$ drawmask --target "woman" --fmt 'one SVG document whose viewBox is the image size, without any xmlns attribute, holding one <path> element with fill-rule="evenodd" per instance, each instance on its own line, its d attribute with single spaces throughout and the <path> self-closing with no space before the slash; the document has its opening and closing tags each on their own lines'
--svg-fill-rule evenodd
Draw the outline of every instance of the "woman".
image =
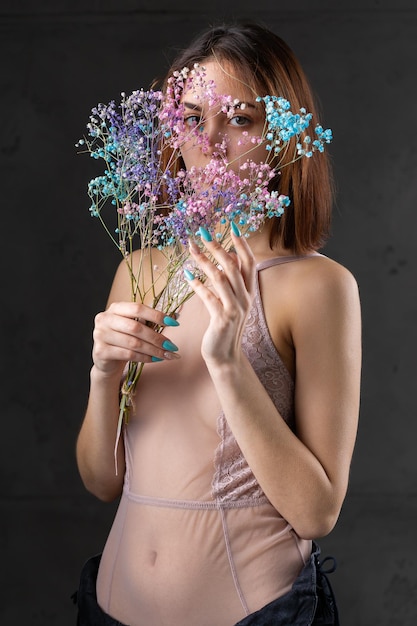
<svg viewBox="0 0 417 626">
<path fill-rule="evenodd" d="M 105 502 L 122 497 L 103 555 L 86 562 L 78 594 L 79 624 L 126 624 L 130 626 L 225 626 L 257 624 L 337 624 L 337 611 L 331 599 L 320 591 L 327 584 L 318 567 L 318 549 L 313 540 L 329 533 L 337 521 L 346 492 L 358 421 L 360 370 L 360 311 L 357 285 L 349 271 L 318 252 L 327 235 L 332 196 L 328 164 L 325 153 L 285 166 L 277 180 L 278 190 L 292 200 L 283 217 L 267 220 L 262 228 L 245 239 L 233 225 L 233 252 L 226 252 L 207 229 L 201 228 L 202 248 L 190 242 L 190 253 L 196 265 L 208 278 L 204 284 L 187 269 L 185 278 L 196 293 L 182 308 L 177 321 L 144 304 L 130 302 L 130 280 L 123 262 L 117 271 L 105 311 L 96 316 L 89 402 L 77 443 L 77 463 L 86 488 Z M 265 118 L 254 94 L 284 96 L 296 110 L 305 105 L 317 121 L 310 88 L 294 55 L 278 37 L 258 25 L 215 28 L 201 35 L 174 63 L 169 73 L 200 62 L 220 94 L 229 94 L 240 103 L 232 117 L 217 111 L 212 116 L 209 103 L 184 90 L 185 124 L 203 128 L 207 143 L 190 142 L 180 148 L 185 167 L 205 165 L 218 144 L 226 145 L 226 158 L 236 166 L 248 156 L 241 133 L 258 136 Z M 114 469 L 114 445 L 116 438 L 120 383 L 127 361 L 146 362 L 137 390 L 134 409 L 117 454 L 118 474 Z M 266 158 L 262 144 L 250 154 L 254 161 Z M 160 335 L 149 327 L 147 321 L 166 326 Z"/>
</svg>

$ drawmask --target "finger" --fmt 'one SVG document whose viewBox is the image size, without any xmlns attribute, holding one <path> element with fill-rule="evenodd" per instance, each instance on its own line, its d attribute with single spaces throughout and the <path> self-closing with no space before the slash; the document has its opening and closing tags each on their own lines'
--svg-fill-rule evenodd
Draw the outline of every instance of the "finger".
<svg viewBox="0 0 417 626">
<path fill-rule="evenodd" d="M 207 249 L 220 264 L 225 271 L 230 266 L 233 270 L 233 265 L 229 264 L 231 260 L 237 262 L 238 267 L 250 292 L 252 290 L 255 265 L 255 260 L 253 254 L 247 241 L 241 234 L 239 229 L 235 223 L 231 222 L 230 232 L 232 240 L 234 254 L 227 251 L 218 242 L 214 241 L 207 229 L 200 227 L 201 238 Z"/>
<path fill-rule="evenodd" d="M 200 249 L 196 244 L 191 243 L 190 248 L 191 253 L 194 259 L 199 266 L 206 274 L 222 299 L 226 298 L 230 299 L 231 296 L 230 289 L 239 300 L 247 300 L 248 294 L 252 295 L 254 280 L 254 259 L 251 251 L 246 242 L 239 241 L 240 237 L 234 236 L 237 240 L 234 253 L 227 252 L 219 243 L 213 240 L 205 229 L 200 229 L 205 247 L 218 266 L 209 259 Z"/>
<path fill-rule="evenodd" d="M 170 341 L 168 346 L 158 348 L 152 344 L 140 340 L 128 342 L 124 340 L 120 341 L 120 336 L 116 335 L 107 339 L 106 344 L 99 341 L 95 344 L 93 351 L 93 358 L 95 363 L 100 362 L 121 362 L 125 363 L 128 361 L 147 363 L 179 359 L 181 355 L 175 351 L 178 348 Z"/>
<path fill-rule="evenodd" d="M 130 349 L 137 349 L 136 346 L 143 344 L 149 344 L 158 348 L 168 349 L 165 347 L 170 344 L 174 345 L 165 334 L 155 330 L 138 320 L 134 320 L 114 314 L 103 327 L 104 335 L 108 339 L 113 338 L 117 336 L 121 345 L 125 345 Z M 97 328 L 100 329 L 100 324 L 97 322 Z"/>
<path fill-rule="evenodd" d="M 185 278 L 188 282 L 195 293 L 203 302 L 207 309 L 209 313 L 212 317 L 216 314 L 221 313 L 223 306 L 217 295 L 197 278 L 195 276 L 190 270 L 184 268 L 184 274 Z"/>
<path fill-rule="evenodd" d="M 227 297 L 235 297 L 234 289 L 231 284 L 230 275 L 230 270 L 226 273 L 223 268 L 229 261 L 223 258 L 222 264 L 215 262 L 220 260 L 220 254 L 216 255 L 212 254 L 210 258 L 193 242 L 190 242 L 190 253 L 198 266 L 208 279 L 205 283 L 215 290 L 216 294 L 223 299 Z M 195 291 L 198 285 L 200 296 L 207 291 L 200 288 L 200 281 L 196 282 L 193 280 L 192 285 Z M 235 257 L 233 263 L 237 270 L 236 255 L 232 255 Z M 187 278 L 187 272 L 185 274 Z"/>
<path fill-rule="evenodd" d="M 232 221 L 231 235 L 234 246 L 239 262 L 239 268 L 243 277 L 247 290 L 251 293 L 253 292 L 256 273 L 256 262 L 252 251 L 245 237 L 242 237 L 237 226 Z"/>
<path fill-rule="evenodd" d="M 199 267 L 205 275 L 207 279 L 202 286 L 199 281 L 192 281 L 192 287 L 204 301 L 212 314 L 217 311 L 218 302 L 225 311 L 237 311 L 242 300 L 246 304 L 247 294 L 242 277 L 235 261 L 233 261 L 235 276 L 231 268 L 227 268 L 228 263 L 225 259 L 220 267 L 212 259 L 207 257 L 201 250 L 198 254 L 193 252 L 191 254 Z"/>
<path fill-rule="evenodd" d="M 94 331 L 94 340 L 97 345 L 97 351 L 108 354 L 108 359 L 115 358 L 115 359 L 136 360 L 143 362 L 154 360 L 170 359 L 179 358 L 177 346 L 164 334 L 150 327 L 138 320 L 108 312 L 96 315 L 96 323 Z"/>
<path fill-rule="evenodd" d="M 179 324 L 175 318 L 175 317 L 167 315 L 161 311 L 148 306 L 142 303 L 130 302 L 112 302 L 107 310 L 113 314 L 136 320 L 139 320 L 153 324 L 157 326 L 178 326 Z"/>
<path fill-rule="evenodd" d="M 200 265 L 205 267 L 208 281 L 203 283 L 194 276 L 194 274 L 187 269 L 184 270 L 185 277 L 194 291 L 204 303 L 212 319 L 217 318 L 224 318 L 224 314 L 230 320 L 236 319 L 245 316 L 252 300 L 252 296 L 248 293 L 243 283 L 242 277 L 238 271 L 238 267 L 235 260 L 233 261 L 239 276 L 240 288 L 233 289 L 226 272 L 215 267 L 211 261 L 202 253 L 198 247 L 192 246 L 192 250 L 196 250 L 195 255 L 201 260 Z M 210 287 L 206 284 L 209 283 Z"/>
</svg>

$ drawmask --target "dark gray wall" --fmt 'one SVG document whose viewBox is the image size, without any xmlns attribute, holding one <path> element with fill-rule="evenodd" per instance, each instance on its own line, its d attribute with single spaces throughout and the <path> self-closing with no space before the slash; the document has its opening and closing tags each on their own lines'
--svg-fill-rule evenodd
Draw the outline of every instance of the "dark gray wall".
<svg viewBox="0 0 417 626">
<path fill-rule="evenodd" d="M 70 626 L 76 617 L 68 596 L 76 589 L 79 570 L 85 558 L 102 549 L 115 507 L 101 504 L 83 491 L 74 461 L 74 443 L 86 402 L 93 315 L 103 307 L 118 256 L 97 223 L 89 217 L 86 184 L 96 170 L 86 157 L 76 156 L 74 144 L 83 133 L 91 106 L 138 87 L 146 87 L 154 76 L 165 71 L 172 50 L 215 19 L 234 16 L 260 18 L 288 41 L 301 59 L 321 99 L 326 125 L 333 127 L 335 139 L 331 148 L 338 188 L 333 237 L 325 252 L 350 268 L 359 280 L 363 303 L 364 357 L 361 422 L 348 496 L 336 530 L 322 542 L 323 550 L 337 556 L 340 567 L 332 579 L 339 600 L 343 626 L 410 626 L 417 623 L 416 527 L 417 517 L 416 416 L 416 352 L 417 300 L 416 296 L 417 168 L 416 106 L 417 10 L 414 0 L 279 0 L 206 3 L 201 9 L 195 1 L 74 0 L 0 1 L 0 94 L 2 115 L 0 137 L 2 224 L 2 379 L 0 538 L 0 622 L 5 625 Z"/>
</svg>

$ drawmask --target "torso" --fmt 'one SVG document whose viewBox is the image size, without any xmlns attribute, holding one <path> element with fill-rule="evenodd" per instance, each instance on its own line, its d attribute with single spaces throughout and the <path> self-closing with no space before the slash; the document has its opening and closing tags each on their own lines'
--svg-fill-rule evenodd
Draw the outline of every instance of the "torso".
<svg viewBox="0 0 417 626">
<path fill-rule="evenodd" d="M 98 579 L 98 600 L 104 610 L 129 626 L 214 626 L 229 626 L 289 590 L 311 549 L 311 542 L 301 540 L 268 501 L 236 448 L 230 445 L 231 432 L 217 432 L 228 427 L 200 352 L 201 340 L 208 322 L 208 316 L 200 299 L 194 297 L 182 307 L 179 328 L 169 328 L 169 338 L 179 346 L 182 359 L 145 366 L 137 391 L 135 412 L 126 430 L 125 439 L 127 469 L 124 494 L 104 552 Z M 293 427 L 292 377 L 294 372 L 294 351 L 288 319 L 292 286 L 298 273 L 307 271 L 298 266 L 312 264 L 314 260 L 305 259 L 301 262 L 287 262 L 262 270 L 258 275 L 270 347 L 261 347 L 274 362 L 274 377 L 283 388 L 282 404 L 277 407 L 286 421 Z M 223 472 L 221 489 L 216 478 L 222 442 L 226 440 L 226 450 L 232 450 L 230 472 Z M 242 488 L 236 489 L 235 471 L 246 471 Z"/>
</svg>

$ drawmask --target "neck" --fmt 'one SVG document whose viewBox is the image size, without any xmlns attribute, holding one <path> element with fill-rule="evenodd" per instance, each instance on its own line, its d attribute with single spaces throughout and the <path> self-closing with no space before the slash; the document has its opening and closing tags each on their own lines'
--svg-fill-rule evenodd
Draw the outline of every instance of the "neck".
<svg viewBox="0 0 417 626">
<path fill-rule="evenodd" d="M 270 242 L 271 230 L 272 224 L 267 220 L 260 229 L 253 233 L 251 233 L 247 240 L 257 262 L 260 262 L 269 258 L 273 258 L 281 256 L 290 256 L 294 254 L 293 250 L 283 247 L 280 243 L 276 244 L 271 248 Z"/>
</svg>

